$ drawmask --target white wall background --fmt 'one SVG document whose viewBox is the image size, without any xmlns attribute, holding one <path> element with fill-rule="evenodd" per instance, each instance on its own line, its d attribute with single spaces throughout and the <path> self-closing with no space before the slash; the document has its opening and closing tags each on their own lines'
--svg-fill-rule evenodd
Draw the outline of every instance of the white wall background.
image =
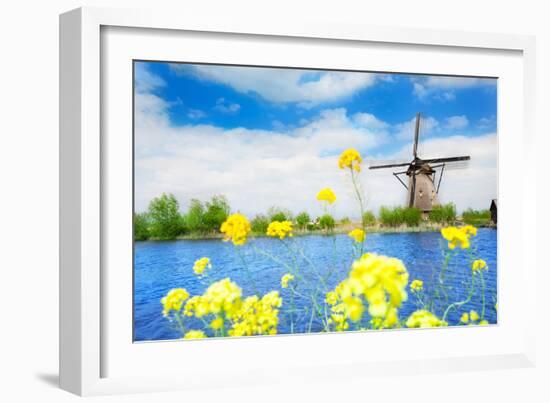
<svg viewBox="0 0 550 403">
<path fill-rule="evenodd" d="M 370 2 L 346 0 L 332 1 L 222 1 L 206 0 L 189 2 L 161 0 L 79 1 L 8 0 L 3 3 L 0 12 L 0 181 L 0 300 L 1 304 L 0 339 L 0 400 L 8 402 L 28 401 L 55 402 L 75 401 L 76 397 L 57 389 L 58 283 L 58 14 L 81 5 L 120 7 L 159 7 L 179 5 L 185 13 L 214 13 L 227 16 L 246 13 L 250 18 L 267 15 L 280 21 L 313 17 L 324 20 L 347 21 L 357 23 L 528 34 L 537 35 L 538 92 L 537 97 L 538 133 L 540 138 L 539 159 L 526 169 L 533 171 L 545 169 L 549 150 L 548 111 L 550 107 L 550 32 L 545 1 L 525 0 L 518 2 L 466 0 L 451 2 L 432 0 Z M 132 396 L 95 398 L 100 401 L 156 402 L 166 399 L 176 399 L 183 402 L 196 401 L 325 401 L 333 402 L 387 400 L 462 402 L 466 399 L 476 401 L 549 401 L 550 357 L 549 298 L 545 297 L 550 268 L 541 252 L 550 238 L 544 229 L 549 218 L 541 215 L 538 239 L 540 253 L 539 264 L 540 278 L 533 282 L 539 289 L 539 310 L 538 365 L 535 369 L 357 379 L 331 385 L 305 384 L 301 388 L 280 386 Z M 540 176 L 538 194 L 539 206 L 550 205 L 547 175 Z"/>
</svg>

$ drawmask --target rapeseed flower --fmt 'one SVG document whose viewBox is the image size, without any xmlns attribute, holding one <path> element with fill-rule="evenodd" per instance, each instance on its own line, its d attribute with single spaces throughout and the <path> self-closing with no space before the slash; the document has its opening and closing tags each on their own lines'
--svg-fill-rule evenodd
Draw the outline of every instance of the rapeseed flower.
<svg viewBox="0 0 550 403">
<path fill-rule="evenodd" d="M 362 159 L 360 153 L 355 149 L 351 148 L 342 152 L 339 158 L 338 164 L 340 169 L 348 168 L 360 172 L 361 168 L 360 164 L 362 163 Z"/>
<path fill-rule="evenodd" d="M 203 331 L 199 330 L 191 330 L 187 332 L 184 337 L 186 339 L 200 339 L 205 338 L 207 337 L 205 333 Z"/>
<path fill-rule="evenodd" d="M 271 237 L 279 237 L 282 241 L 286 237 L 293 237 L 292 230 L 292 222 L 288 221 L 273 221 L 268 226 L 266 234 Z"/>
<path fill-rule="evenodd" d="M 412 281 L 410 285 L 411 290 L 415 292 L 418 292 L 423 290 L 423 281 L 421 280 L 416 279 Z"/>
<path fill-rule="evenodd" d="M 479 315 L 476 311 L 472 310 L 470 312 L 470 320 L 473 322 L 478 321 L 480 319 Z"/>
<path fill-rule="evenodd" d="M 288 283 L 294 279 L 295 277 L 295 276 L 289 273 L 285 274 L 284 274 L 281 279 L 281 286 L 282 288 L 286 288 L 288 287 Z"/>
<path fill-rule="evenodd" d="M 406 288 L 409 275 L 403 263 L 398 259 L 367 253 L 354 262 L 347 278 L 337 285 L 334 290 L 326 294 L 326 302 L 332 306 L 331 311 L 335 315 L 331 322 L 336 324 L 337 330 L 346 328 L 345 322 L 348 318 L 356 322 L 360 320 L 365 309 L 362 297 L 366 302 L 368 312 L 372 318 L 380 318 L 381 325 L 389 328 L 398 324 L 397 310 L 407 298 Z"/>
<path fill-rule="evenodd" d="M 263 296 L 261 299 L 256 295 L 248 297 L 244 300 L 239 310 L 232 314 L 230 318 L 233 324 L 228 333 L 231 336 L 271 335 L 277 333 L 279 307 L 282 305 L 282 299 L 277 291 L 271 291 Z"/>
<path fill-rule="evenodd" d="M 163 314 L 165 317 L 169 315 L 171 311 L 179 312 L 183 304 L 189 297 L 189 293 L 185 289 L 181 288 L 176 288 L 170 290 L 161 300 L 163 307 Z"/>
<path fill-rule="evenodd" d="M 224 322 L 223 318 L 218 316 L 213 320 L 210 323 L 210 327 L 215 330 L 218 330 L 222 328 L 224 323 Z"/>
<path fill-rule="evenodd" d="M 204 257 L 195 261 L 193 268 L 194 273 L 198 275 L 202 275 L 205 272 L 206 268 L 211 268 L 212 266 L 209 258 L 208 257 Z"/>
<path fill-rule="evenodd" d="M 240 213 L 236 213 L 229 216 L 224 223 L 221 224 L 220 231 L 225 235 L 223 240 L 227 241 L 231 240 L 235 246 L 241 246 L 245 244 L 247 239 L 247 235 L 250 233 L 251 229 L 250 223 L 246 217 Z"/>
<path fill-rule="evenodd" d="M 454 227 L 454 226 L 443 228 L 441 230 L 441 234 L 448 242 L 448 246 L 450 250 L 454 249 L 458 246 L 462 249 L 466 249 L 470 248 L 470 237 L 477 235 L 477 229 L 471 225 L 467 225 L 462 227 Z"/>
<path fill-rule="evenodd" d="M 348 236 L 352 238 L 355 242 L 360 243 L 364 242 L 365 238 L 365 234 L 364 230 L 360 229 L 355 229 L 348 233 Z"/>
<path fill-rule="evenodd" d="M 468 323 L 470 319 L 469 318 L 469 314 L 466 312 L 464 312 L 461 316 L 460 321 L 465 324 L 467 324 Z"/>
<path fill-rule="evenodd" d="M 417 310 L 410 315 L 406 322 L 406 326 L 410 328 L 423 328 L 436 327 L 447 326 L 447 322 L 441 320 L 436 316 L 430 312 L 426 310 Z"/>
<path fill-rule="evenodd" d="M 336 200 L 336 196 L 332 189 L 328 188 L 323 188 L 318 192 L 317 197 L 316 197 L 318 201 L 325 201 L 329 204 L 333 204 Z"/>
<path fill-rule="evenodd" d="M 472 270 L 474 273 L 478 272 L 482 270 L 488 270 L 488 268 L 487 264 L 484 260 L 480 259 L 476 259 L 472 264 Z"/>
</svg>

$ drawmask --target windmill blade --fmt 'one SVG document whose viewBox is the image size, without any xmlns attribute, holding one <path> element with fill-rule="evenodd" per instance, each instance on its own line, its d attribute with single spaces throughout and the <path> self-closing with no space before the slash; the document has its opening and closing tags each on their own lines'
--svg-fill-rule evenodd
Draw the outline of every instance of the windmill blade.
<svg viewBox="0 0 550 403">
<path fill-rule="evenodd" d="M 369 169 L 378 169 L 387 168 L 398 167 L 407 166 L 411 164 L 412 163 L 408 162 L 406 163 L 387 164 L 383 165 L 369 166 Z"/>
<path fill-rule="evenodd" d="M 457 157 L 437 158 L 431 159 L 427 159 L 421 160 L 425 163 L 439 163 L 450 162 L 465 161 L 470 160 L 470 156 L 459 156 Z"/>
<path fill-rule="evenodd" d="M 415 131 L 413 147 L 413 158 L 416 159 L 417 157 L 417 152 L 419 135 L 420 121 L 420 113 L 416 113 Z"/>
</svg>

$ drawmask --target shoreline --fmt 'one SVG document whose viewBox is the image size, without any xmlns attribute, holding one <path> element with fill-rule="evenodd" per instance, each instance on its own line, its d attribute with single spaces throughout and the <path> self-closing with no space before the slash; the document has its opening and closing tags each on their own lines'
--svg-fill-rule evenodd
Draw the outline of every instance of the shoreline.
<svg viewBox="0 0 550 403">
<path fill-rule="evenodd" d="M 438 232 L 443 228 L 450 225 L 436 224 L 435 222 L 418 226 L 410 227 L 403 225 L 396 227 L 386 227 L 378 224 L 365 227 L 366 234 L 380 234 L 403 233 Z M 300 237 L 314 235 L 330 236 L 331 235 L 346 235 L 352 230 L 356 228 L 360 228 L 360 223 L 341 225 L 329 232 L 322 230 L 297 230 L 292 232 L 294 237 Z M 135 242 L 143 242 L 152 241 L 157 242 L 183 240 L 210 240 L 223 239 L 223 234 L 219 233 L 214 233 L 210 234 L 193 234 L 181 235 L 173 239 L 165 240 L 159 239 L 135 240 Z M 264 233 L 251 233 L 249 238 L 264 238 L 269 237 Z M 495 224 L 477 226 L 477 228 L 497 228 Z"/>
</svg>

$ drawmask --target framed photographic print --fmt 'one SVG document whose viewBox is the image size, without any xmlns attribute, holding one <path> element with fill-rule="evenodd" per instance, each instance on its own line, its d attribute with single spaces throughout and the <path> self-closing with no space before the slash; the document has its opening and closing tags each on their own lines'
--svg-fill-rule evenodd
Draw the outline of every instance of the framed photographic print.
<svg viewBox="0 0 550 403">
<path fill-rule="evenodd" d="M 342 376 L 399 370 L 407 372 L 528 366 L 533 360 L 533 330 L 525 316 L 535 300 L 527 280 L 535 269 L 533 245 L 534 211 L 525 208 L 530 179 L 517 169 L 517 161 L 532 153 L 533 40 L 529 37 L 451 32 L 438 32 L 316 24 L 280 26 L 248 23 L 235 28 L 228 23 L 175 18 L 166 14 L 81 8 L 61 16 L 61 261 L 60 330 L 62 387 L 81 395 L 245 384 L 286 379 L 307 368 L 307 378 L 322 379 L 335 367 Z"/>
</svg>

